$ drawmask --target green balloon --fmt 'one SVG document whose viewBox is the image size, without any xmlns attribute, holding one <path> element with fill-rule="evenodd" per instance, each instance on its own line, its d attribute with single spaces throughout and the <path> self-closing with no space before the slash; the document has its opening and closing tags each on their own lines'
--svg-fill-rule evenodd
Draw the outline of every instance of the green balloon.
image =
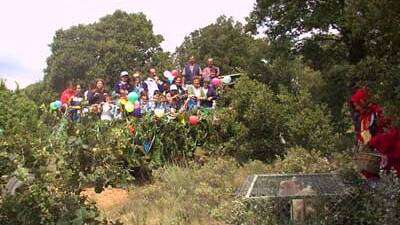
<svg viewBox="0 0 400 225">
<path fill-rule="evenodd" d="M 50 109 L 53 110 L 57 110 L 57 106 L 55 102 L 51 102 L 53 103 L 50 103 Z"/>
<path fill-rule="evenodd" d="M 139 98 L 139 94 L 136 92 L 132 92 L 128 94 L 128 101 L 132 103 L 135 103 Z"/>
</svg>

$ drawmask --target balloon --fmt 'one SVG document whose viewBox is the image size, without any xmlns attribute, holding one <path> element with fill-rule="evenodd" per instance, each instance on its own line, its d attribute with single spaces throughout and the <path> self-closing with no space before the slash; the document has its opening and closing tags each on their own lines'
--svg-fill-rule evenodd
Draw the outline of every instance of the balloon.
<svg viewBox="0 0 400 225">
<path fill-rule="evenodd" d="M 172 84 L 174 80 L 174 77 L 169 77 L 168 80 L 170 84 Z"/>
<path fill-rule="evenodd" d="M 156 117 L 160 118 L 164 116 L 165 112 L 164 109 L 163 109 L 158 108 L 154 110 L 154 112 L 156 116 Z"/>
<path fill-rule="evenodd" d="M 173 77 L 172 73 L 170 71 L 166 71 L 163 73 L 164 77 L 169 78 L 169 77 Z"/>
<path fill-rule="evenodd" d="M 133 112 L 134 111 L 134 107 L 133 103 L 129 102 L 127 102 L 125 106 L 125 110 L 129 113 Z"/>
<path fill-rule="evenodd" d="M 0 135 L 1 137 L 4 133 L 4 131 L 1 127 L 0 129 Z"/>
<path fill-rule="evenodd" d="M 171 72 L 173 77 L 177 77 L 178 75 L 178 71 L 176 70 L 172 70 L 172 72 Z"/>
<path fill-rule="evenodd" d="M 58 109 L 61 108 L 62 104 L 61 101 L 58 100 L 54 102 L 55 105 Z"/>
<path fill-rule="evenodd" d="M 189 117 L 189 124 L 195 126 L 193 125 L 197 125 L 199 121 L 199 118 L 196 116 L 193 115 Z"/>
<path fill-rule="evenodd" d="M 214 86 L 219 86 L 221 84 L 221 80 L 218 78 L 214 78 L 211 80 L 211 84 Z"/>
<path fill-rule="evenodd" d="M 135 129 L 132 125 L 128 125 L 128 128 L 131 134 L 134 135 L 135 133 Z"/>
<path fill-rule="evenodd" d="M 224 84 L 228 84 L 231 83 L 232 79 L 231 76 L 227 76 L 223 77 L 222 81 Z"/>
<path fill-rule="evenodd" d="M 134 105 L 134 108 L 137 109 L 141 107 L 139 101 L 136 101 Z"/>
<path fill-rule="evenodd" d="M 118 106 L 120 106 L 125 105 L 128 101 L 126 99 L 122 98 L 123 99 L 119 99 L 117 102 Z"/>
<path fill-rule="evenodd" d="M 132 103 L 136 102 L 138 100 L 139 96 L 137 92 L 132 92 L 128 94 L 128 101 Z"/>
<path fill-rule="evenodd" d="M 54 103 L 56 102 L 52 102 L 51 104 L 50 102 L 50 109 L 53 110 L 57 110 L 58 108 L 56 104 Z"/>
</svg>

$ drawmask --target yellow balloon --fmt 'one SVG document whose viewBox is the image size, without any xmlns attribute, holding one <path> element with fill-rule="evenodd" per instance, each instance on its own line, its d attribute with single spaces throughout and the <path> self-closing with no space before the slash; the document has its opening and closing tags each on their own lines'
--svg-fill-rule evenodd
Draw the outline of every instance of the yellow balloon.
<svg viewBox="0 0 400 225">
<path fill-rule="evenodd" d="M 129 113 L 134 111 L 134 104 L 130 102 L 127 102 L 125 105 L 125 110 Z"/>
</svg>

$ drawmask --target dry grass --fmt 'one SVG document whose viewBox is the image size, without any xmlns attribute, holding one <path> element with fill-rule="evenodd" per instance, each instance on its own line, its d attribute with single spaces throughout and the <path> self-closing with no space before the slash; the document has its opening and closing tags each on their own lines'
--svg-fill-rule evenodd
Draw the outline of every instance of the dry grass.
<svg viewBox="0 0 400 225">
<path fill-rule="evenodd" d="M 203 166 L 193 165 L 185 167 L 169 166 L 154 172 L 154 180 L 152 184 L 139 187 L 131 187 L 129 191 L 118 189 L 107 189 L 100 194 L 96 194 L 91 188 L 84 192 L 89 198 L 95 201 L 102 212 L 109 218 L 115 220 L 119 220 L 127 225 L 206 225 L 224 225 L 221 207 L 228 204 L 234 199 L 234 192 L 248 174 L 255 173 L 265 172 L 265 165 L 259 162 L 254 162 L 241 167 L 236 164 L 234 160 L 230 159 L 212 159 Z"/>
</svg>

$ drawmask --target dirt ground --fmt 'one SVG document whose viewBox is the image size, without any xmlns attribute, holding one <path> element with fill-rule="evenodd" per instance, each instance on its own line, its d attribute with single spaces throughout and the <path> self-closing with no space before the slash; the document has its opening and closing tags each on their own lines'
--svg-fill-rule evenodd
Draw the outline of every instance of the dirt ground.
<svg viewBox="0 0 400 225">
<path fill-rule="evenodd" d="M 103 211 L 107 211 L 113 208 L 117 205 L 125 204 L 128 200 L 129 195 L 127 190 L 115 188 L 107 188 L 99 194 L 94 191 L 94 188 L 86 188 L 82 193 L 82 195 L 86 196 L 91 200 L 95 201 L 97 206 Z"/>
</svg>

